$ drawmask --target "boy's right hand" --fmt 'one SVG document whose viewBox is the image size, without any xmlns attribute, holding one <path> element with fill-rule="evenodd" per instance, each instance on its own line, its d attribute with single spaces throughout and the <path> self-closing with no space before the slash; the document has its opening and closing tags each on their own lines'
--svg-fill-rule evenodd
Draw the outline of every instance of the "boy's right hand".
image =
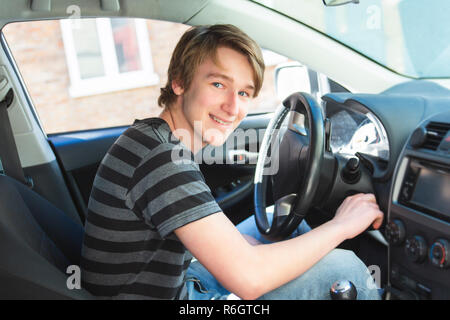
<svg viewBox="0 0 450 320">
<path fill-rule="evenodd" d="M 360 193 L 346 198 L 337 210 L 335 216 L 332 221 L 339 224 L 343 230 L 345 239 L 351 239 L 363 232 L 371 225 L 372 225 L 374 229 L 378 229 L 381 225 L 383 220 L 383 213 L 380 209 L 377 203 L 374 195 L 370 193 L 366 194 Z"/>
</svg>

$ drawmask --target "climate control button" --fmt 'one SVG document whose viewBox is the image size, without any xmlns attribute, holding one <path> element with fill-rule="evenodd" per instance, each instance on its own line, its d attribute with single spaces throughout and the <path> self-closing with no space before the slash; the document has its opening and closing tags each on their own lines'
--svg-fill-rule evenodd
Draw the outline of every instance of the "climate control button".
<svg viewBox="0 0 450 320">
<path fill-rule="evenodd" d="M 437 239 L 431 246 L 429 252 L 429 257 L 431 264 L 439 268 L 448 268 L 450 265 L 449 250 L 450 252 L 450 245 L 448 241 L 444 239 Z"/>
<path fill-rule="evenodd" d="M 411 237 L 406 240 L 405 247 L 405 251 L 407 256 L 412 262 L 419 263 L 423 261 L 427 254 L 427 245 L 425 239 L 421 236 L 416 235 L 412 237 Z"/>
<path fill-rule="evenodd" d="M 394 219 L 391 221 L 386 225 L 385 232 L 386 237 L 389 243 L 393 245 L 398 245 L 402 244 L 405 238 L 406 231 L 404 223 L 400 220 L 398 219 Z"/>
</svg>

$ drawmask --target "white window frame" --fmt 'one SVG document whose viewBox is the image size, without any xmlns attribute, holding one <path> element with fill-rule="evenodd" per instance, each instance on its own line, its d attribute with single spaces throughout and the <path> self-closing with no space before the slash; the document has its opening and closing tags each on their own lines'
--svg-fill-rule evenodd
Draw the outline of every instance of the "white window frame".
<svg viewBox="0 0 450 320">
<path fill-rule="evenodd" d="M 121 73 L 119 71 L 110 18 L 96 18 L 96 23 L 100 49 L 104 66 L 104 75 L 87 79 L 81 79 L 79 66 L 73 39 L 72 28 L 77 28 L 77 21 L 73 19 L 64 19 L 60 20 L 61 27 L 66 59 L 70 78 L 69 95 L 74 98 L 136 88 L 155 85 L 159 83 L 159 77 L 154 71 L 149 38 L 146 21 L 145 19 L 134 19 L 137 40 L 142 68 L 140 70 Z"/>
</svg>

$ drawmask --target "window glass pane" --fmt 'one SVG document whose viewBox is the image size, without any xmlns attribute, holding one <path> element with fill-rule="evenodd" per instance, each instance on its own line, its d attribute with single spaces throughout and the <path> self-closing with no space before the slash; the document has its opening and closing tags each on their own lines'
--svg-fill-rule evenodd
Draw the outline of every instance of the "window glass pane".
<svg viewBox="0 0 450 320">
<path fill-rule="evenodd" d="M 144 26 L 147 31 L 146 38 L 139 40 L 149 42 L 152 50 L 148 56 L 140 54 L 140 62 L 143 67 L 145 62 L 151 56 L 154 69 L 160 81 L 152 85 L 77 97 L 71 96 L 69 91 L 72 84 L 69 73 L 70 66 L 66 56 L 63 29 L 58 19 L 41 21 L 19 22 L 7 24 L 2 30 L 26 85 L 26 89 L 29 94 L 46 133 L 54 133 L 102 128 L 126 125 L 131 125 L 135 119 L 141 119 L 159 115 L 162 110 L 157 104 L 160 89 L 167 82 L 167 71 L 173 49 L 183 33 L 190 27 L 186 25 L 156 20 L 146 20 Z M 81 81 L 98 81 L 91 85 L 96 88 L 110 83 L 117 83 L 116 78 L 110 79 L 105 75 L 100 78 L 90 78 Z M 112 32 L 106 34 L 98 33 L 101 38 L 109 43 L 114 43 Z M 125 85 L 136 78 L 134 76 L 119 82 Z M 105 59 L 107 55 L 115 57 L 113 52 L 105 52 L 101 59 Z M 136 23 L 136 30 L 142 26 Z M 126 72 L 120 75 L 126 76 Z"/>
<path fill-rule="evenodd" d="M 249 110 L 249 114 L 256 113 L 266 112 L 270 112 L 274 111 L 281 102 L 278 98 L 276 93 L 275 86 L 274 75 L 275 77 L 275 70 L 278 65 L 291 60 L 279 54 L 264 48 L 262 48 L 263 58 L 264 58 L 265 66 L 264 80 L 263 85 L 259 94 L 254 100 L 253 105 Z"/>
<path fill-rule="evenodd" d="M 111 23 L 117 59 L 120 73 L 141 70 L 141 58 L 140 60 L 139 50 L 136 33 L 135 22 L 131 19 L 115 18 L 111 19 Z"/>
<path fill-rule="evenodd" d="M 7 24 L 2 30 L 26 85 L 27 90 L 32 100 L 46 133 L 53 133 L 101 128 L 132 124 L 134 120 L 158 115 L 162 110 L 157 104 L 160 88 L 166 84 L 168 67 L 173 50 L 177 42 L 189 26 L 181 24 L 147 19 L 145 25 L 132 24 L 133 34 L 141 35 L 138 28 L 145 27 L 147 32 L 146 37 L 138 41 L 148 41 L 152 50 L 149 55 L 137 54 L 123 54 L 124 61 L 134 61 L 135 65 L 124 63 L 122 70 L 130 70 L 144 66 L 144 62 L 149 64 L 153 63 L 154 73 L 158 75 L 159 82 L 151 85 L 77 97 L 71 96 L 70 89 L 72 85 L 68 68 L 78 68 L 77 64 L 72 66 L 66 55 L 63 30 L 59 20 L 47 20 L 43 21 L 20 22 Z M 84 61 L 84 57 L 91 56 L 92 66 L 91 70 L 84 64 L 84 76 L 90 73 L 94 78 L 83 79 L 93 88 L 119 83 L 125 85 L 136 78 L 133 74 L 125 80 L 119 81 L 109 78 L 108 73 L 102 74 L 107 65 L 102 62 L 107 56 L 115 58 L 115 53 L 99 51 L 98 35 L 109 43 L 115 43 L 117 31 L 106 34 L 99 33 L 93 19 L 86 24 L 83 19 L 79 29 L 71 27 L 69 35 L 73 34 L 75 42 L 82 45 L 77 47 L 75 56 Z M 265 50 L 265 58 L 267 65 L 262 90 L 249 109 L 249 113 L 273 111 L 279 102 L 274 88 L 274 71 L 277 65 L 287 60 Z M 128 26 L 127 19 L 111 19 L 113 30 L 119 30 L 118 26 Z M 124 77 L 131 74 L 123 71 L 119 74 Z M 112 50 L 115 46 L 106 46 Z M 95 75 L 102 75 L 99 79 Z M 152 61 L 146 61 L 151 57 Z M 93 72 L 96 67 L 97 72 Z"/>
<path fill-rule="evenodd" d="M 78 21 L 76 27 L 72 27 L 72 32 L 74 41 L 74 45 L 79 66 L 80 78 L 83 79 L 102 76 L 104 75 L 104 68 L 95 19 L 83 19 Z"/>
</svg>

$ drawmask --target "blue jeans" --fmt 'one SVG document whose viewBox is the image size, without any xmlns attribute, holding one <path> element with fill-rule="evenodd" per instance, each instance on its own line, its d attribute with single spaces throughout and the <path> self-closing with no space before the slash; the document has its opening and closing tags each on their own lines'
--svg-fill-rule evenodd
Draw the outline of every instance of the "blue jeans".
<svg viewBox="0 0 450 320">
<path fill-rule="evenodd" d="M 357 287 L 357 300 L 372 300 L 381 299 L 378 291 L 374 284 L 367 268 L 361 260 L 351 251 L 339 249 L 334 249 L 312 267 L 297 278 L 258 298 L 262 300 L 278 300 L 282 299 L 295 300 L 330 300 L 329 291 L 333 283 L 338 280 L 349 280 Z M 187 286 L 189 299 L 194 300 L 229 299 L 233 297 L 199 262 L 195 260 L 191 264 L 187 271 Z M 249 217 L 249 218 L 237 225 L 238 230 L 243 234 L 247 234 L 264 243 L 270 242 L 262 237 L 256 227 L 254 216 Z M 290 237 L 298 236 L 311 230 L 306 221 L 303 221 Z M 267 219 L 272 220 L 269 214 Z"/>
</svg>

